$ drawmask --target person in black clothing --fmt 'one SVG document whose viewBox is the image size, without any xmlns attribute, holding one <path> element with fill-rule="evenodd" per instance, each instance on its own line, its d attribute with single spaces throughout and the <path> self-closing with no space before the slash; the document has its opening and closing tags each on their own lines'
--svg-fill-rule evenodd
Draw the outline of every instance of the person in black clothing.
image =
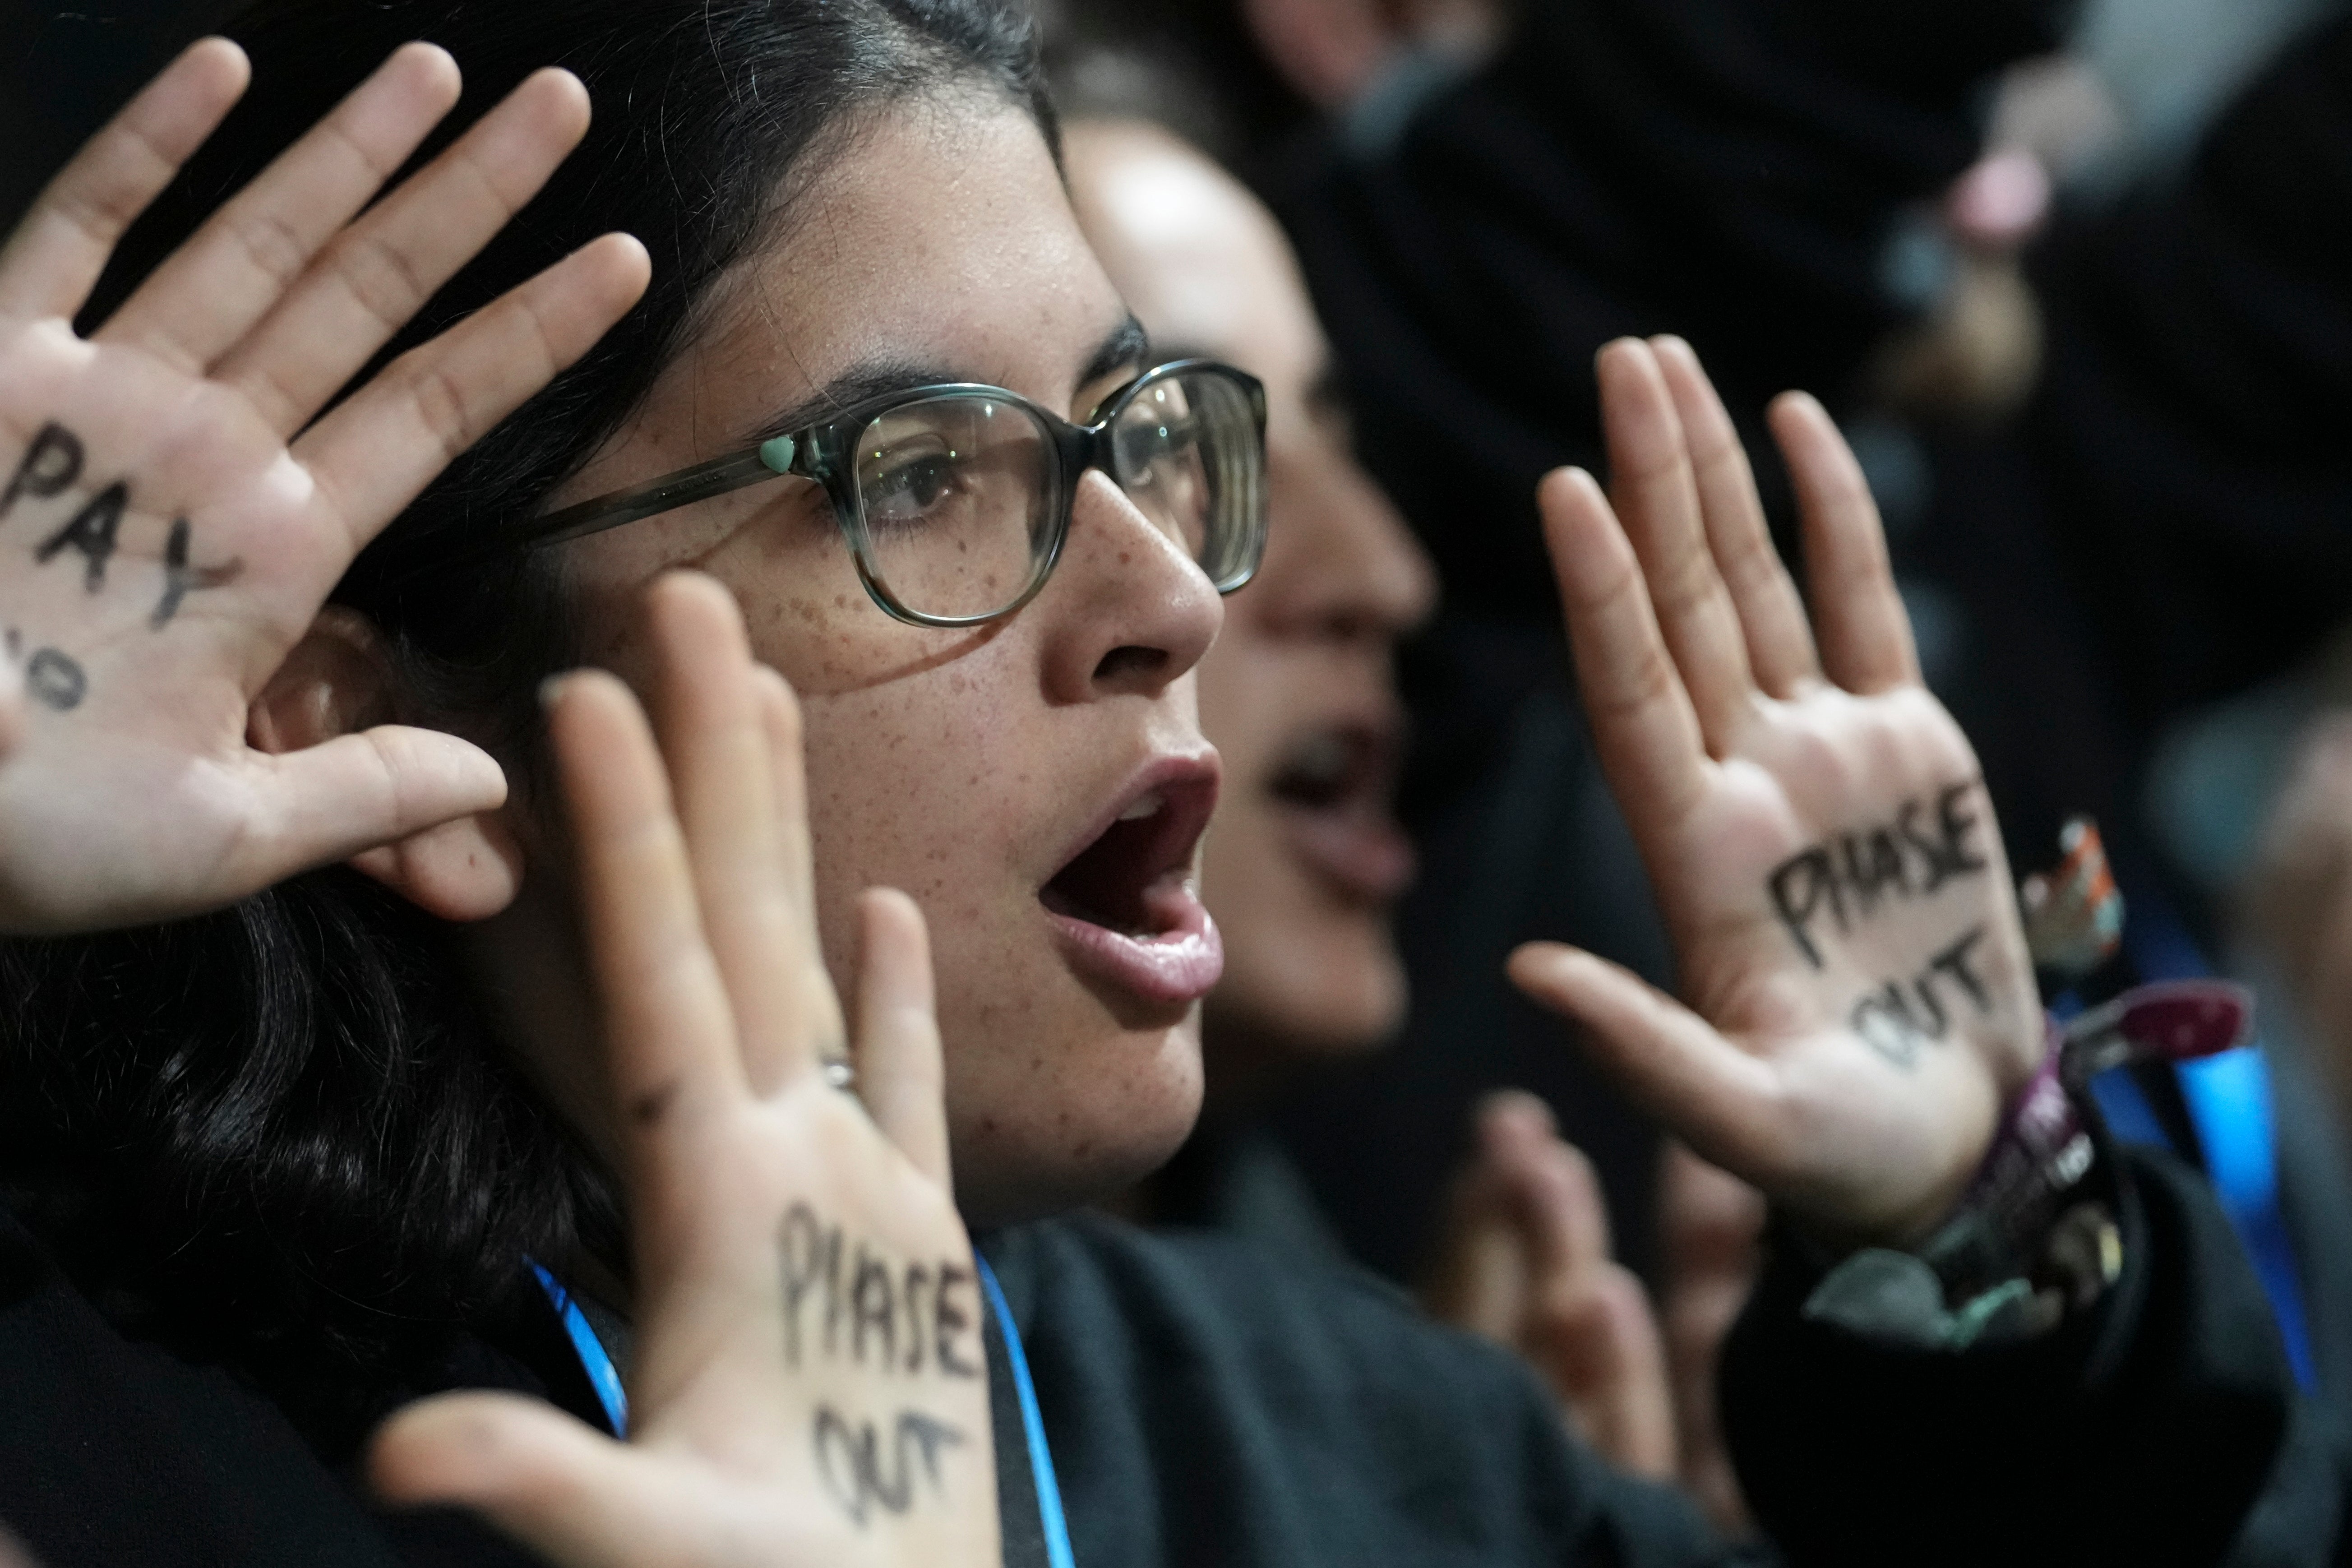
<svg viewBox="0 0 2352 1568">
<path fill-rule="evenodd" d="M 0 426 L 11 438 L 0 583 L 18 684 L 0 705 L 0 916 L 8 942 L 0 1512 L 49 1563 L 488 1561 L 498 1542 L 446 1516 L 373 1517 L 354 1495 L 470 1507 L 557 1563 L 1055 1562 L 1069 1536 L 1093 1562 L 1727 1562 L 1681 1499 L 1616 1477 L 1572 1445 L 1525 1373 L 1346 1277 L 1050 1215 L 1164 1155 L 1193 1111 L 1196 1002 L 1218 967 L 1188 879 L 1215 787 L 1188 679 L 1261 545 L 1253 384 L 1214 364 L 1157 371 L 1070 217 L 1020 27 L 983 5 L 568 6 L 556 12 L 268 0 L 239 24 L 264 86 L 176 177 L 243 85 L 247 56 L 220 40 L 195 47 L 63 176 L 0 256 Z M 2137 1161 L 2032 1164 L 2105 1239 L 2084 1266 L 1986 1152 L 2025 1148 L 2044 1037 L 2000 845 L 1966 740 L 1924 689 L 1861 474 L 1817 403 L 1791 395 L 1773 417 L 1803 501 L 1813 615 L 1772 552 L 1730 422 L 1685 344 L 1626 341 L 1601 360 L 1615 496 L 1573 469 L 1547 479 L 1542 504 L 1599 747 L 1655 880 L 1696 1011 L 1576 949 L 1529 946 L 1513 973 L 1700 1151 L 1776 1195 L 1787 1237 L 1726 1376 L 1759 1516 L 1806 1562 L 2079 1555 L 2087 1542 L 2207 1556 L 2234 1531 L 2289 1414 L 2195 1186 Z M 1854 1293 L 1935 1238 L 1942 1300 L 1890 1312 Z M 440 36 L 501 106 L 427 143 L 459 88 L 450 54 L 393 38 Z M 584 79 L 608 113 L 534 202 L 585 120 Z M 257 175 L 286 134 L 340 101 L 330 121 Z M 421 142 L 432 161 L 369 205 Z"/>
</svg>

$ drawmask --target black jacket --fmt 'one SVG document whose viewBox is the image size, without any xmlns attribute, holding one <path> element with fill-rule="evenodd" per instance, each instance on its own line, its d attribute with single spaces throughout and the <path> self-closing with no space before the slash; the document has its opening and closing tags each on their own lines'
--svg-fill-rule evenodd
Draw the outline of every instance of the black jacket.
<svg viewBox="0 0 2352 1568">
<path fill-rule="evenodd" d="M 1619 1477 L 1567 1437 L 1547 1395 L 1513 1359 L 1426 1322 L 1387 1286 L 1207 1236 L 1167 1238 L 1083 1215 L 986 1237 L 1028 1351 L 1081 1568 L 1312 1568 L 1344 1564 L 1664 1568 L 1775 1560 L 1712 1537 L 1678 1494 Z M 2294 1401 L 2261 1295 L 2201 1183 L 2165 1162 L 2131 1155 L 2123 1169 L 2127 1272 L 2100 1311 L 2032 1348 L 1950 1358 L 1885 1352 L 1799 1318 L 1808 1282 L 1792 1263 L 1777 1265 L 1730 1346 L 1723 1382 L 1728 1426 L 1753 1503 L 1798 1563 L 2210 1563 L 2239 1531 L 2258 1491 L 2298 1563 L 2331 1562 L 2346 1479 L 2342 1437 Z M 275 1409 L 225 1373 L 125 1340 L 56 1272 L 20 1226 L 0 1224 L 0 1516 L 53 1568 L 142 1568 L 145 1565 L 513 1564 L 520 1557 L 463 1520 L 376 1515 Z M 593 1404 L 551 1322 L 499 1346 L 470 1342 L 452 1363 L 448 1383 L 537 1391 L 593 1420 Z M 1034 1563 L 1035 1518 L 1002 1369 L 994 1383 L 1010 1565 Z"/>
</svg>

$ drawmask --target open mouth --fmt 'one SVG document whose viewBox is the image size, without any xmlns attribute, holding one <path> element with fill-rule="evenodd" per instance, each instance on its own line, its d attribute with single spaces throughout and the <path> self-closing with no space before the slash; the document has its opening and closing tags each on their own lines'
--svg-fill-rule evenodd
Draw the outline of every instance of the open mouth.
<svg viewBox="0 0 2352 1568">
<path fill-rule="evenodd" d="M 1044 885 L 1038 895 L 1075 962 L 1090 974 L 1152 1000 L 1189 1003 L 1209 991 L 1222 972 L 1222 946 L 1193 882 L 1196 850 L 1213 809 L 1218 786 L 1213 768 L 1186 763 L 1147 777 L 1118 807 L 1114 817 Z"/>
<path fill-rule="evenodd" d="M 1128 936 L 1146 938 L 1163 934 L 1182 920 L 1174 903 L 1186 894 L 1195 849 L 1213 806 L 1215 787 L 1213 778 L 1169 782 L 1148 789 L 1128 803 L 1114 821 L 1046 883 L 1039 896 L 1049 910 Z"/>
<path fill-rule="evenodd" d="M 1368 804 L 1384 811 L 1393 784 L 1396 748 L 1391 737 L 1370 725 L 1351 724 L 1318 729 L 1298 736 L 1286 750 L 1267 788 L 1280 801 L 1309 810 L 1339 810 Z"/>
<path fill-rule="evenodd" d="M 1264 787 L 1286 809 L 1291 847 L 1308 868 L 1341 895 L 1352 900 L 1384 904 L 1400 895 L 1415 871 L 1412 849 L 1393 818 L 1391 806 L 1402 749 L 1399 725 L 1360 721 L 1323 726 L 1302 732 L 1286 748 Z"/>
</svg>

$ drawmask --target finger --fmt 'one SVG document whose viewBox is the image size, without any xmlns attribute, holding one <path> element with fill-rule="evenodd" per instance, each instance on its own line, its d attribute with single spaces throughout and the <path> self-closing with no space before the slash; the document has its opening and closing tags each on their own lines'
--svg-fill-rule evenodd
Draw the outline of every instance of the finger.
<svg viewBox="0 0 2352 1568">
<path fill-rule="evenodd" d="M 1668 1293 L 1728 1280 L 1743 1294 L 1757 1267 L 1758 1250 L 1766 1218 L 1766 1204 L 1762 1194 L 1739 1179 L 1703 1161 L 1679 1142 L 1668 1139 L 1662 1151 L 1658 1198 L 1658 1227 Z"/>
<path fill-rule="evenodd" d="M 1656 1321 L 1639 1279 L 1613 1264 L 1580 1281 L 1574 1293 L 1544 1300 L 1532 1332 L 1531 1353 L 1588 1441 L 1615 1466 L 1634 1474 L 1664 1479 L 1675 1473 L 1678 1449 L 1673 1393 Z"/>
<path fill-rule="evenodd" d="M 215 376 L 244 392 L 281 436 L 290 437 L 474 255 L 514 217 L 585 132 L 590 116 L 587 92 L 569 72 L 551 68 L 535 74 L 426 168 L 337 237 L 253 332 L 218 362 Z"/>
<path fill-rule="evenodd" d="M 1528 1305 L 1527 1242 L 1516 1215 L 1496 1145 L 1496 1120 L 1512 1114 L 1508 1107 L 1496 1110 L 1499 1094 L 1479 1108 L 1475 1118 L 1476 1148 L 1451 1184 L 1446 1221 L 1438 1258 L 1423 1283 L 1422 1297 L 1432 1317 L 1517 1349 Z"/>
<path fill-rule="evenodd" d="M 1709 549 L 1685 434 L 1655 358 L 1646 342 L 1629 339 L 1612 343 L 1601 353 L 1598 367 L 1611 470 L 1610 498 L 1640 561 L 1655 617 L 1712 752 L 1724 756 L 1751 713 L 1754 687 L 1739 618 Z"/>
<path fill-rule="evenodd" d="M 1638 830 L 1645 823 L 1675 820 L 1705 789 L 1706 760 L 1697 719 L 1659 633 L 1633 552 L 1600 489 L 1584 470 L 1569 468 L 1548 476 L 1538 492 L 1546 537 L 1559 584 L 1580 693 L 1613 793 Z"/>
<path fill-rule="evenodd" d="M 210 37 L 191 46 L 107 124 L 51 182 L 0 250 L 0 317 L 72 317 L 87 299 L 124 231 L 163 190 L 242 95 L 250 79 L 249 66 L 242 50 L 226 38 Z"/>
<path fill-rule="evenodd" d="M 762 664 L 754 668 L 753 679 L 771 749 L 771 779 L 775 792 L 780 848 L 786 883 L 796 891 L 811 931 L 818 929 L 814 903 L 813 850 L 809 833 L 802 720 L 797 696 L 780 672 Z"/>
<path fill-rule="evenodd" d="M 370 1481 L 383 1501 L 398 1508 L 438 1506 L 468 1508 L 545 1559 L 572 1568 L 621 1568 L 646 1548 L 646 1521 L 661 1518 L 660 1499 L 643 1496 L 646 1480 L 631 1464 L 629 1449 L 542 1402 L 506 1394 L 461 1394 L 439 1396 L 409 1405 L 391 1418 L 374 1439 L 367 1460 Z"/>
<path fill-rule="evenodd" d="M 770 770 L 782 879 L 809 938 L 803 945 L 805 979 L 802 1005 L 807 1011 L 811 1037 L 825 1061 L 846 1060 L 848 1037 L 818 938 L 822 929 L 816 911 L 801 711 L 796 695 L 781 674 L 768 666 L 756 666 L 751 673 L 770 751 Z"/>
<path fill-rule="evenodd" d="M 729 1102 L 745 1092 L 726 990 L 701 925 L 685 840 L 675 816 L 664 766 L 644 712 L 625 686 L 603 671 L 584 671 L 563 678 L 550 688 L 549 727 L 576 854 L 582 921 L 604 1015 L 623 1145 L 633 1165 L 633 1197 L 657 1208 L 666 1205 L 676 1177 L 691 1164 L 691 1126 L 711 1102 Z M 639 1226 L 641 1247 L 663 1227 Z"/>
<path fill-rule="evenodd" d="M 1685 433 L 1708 541 L 1717 571 L 1728 590 L 1745 634 L 1749 664 L 1761 689 L 1777 697 L 1789 697 L 1804 680 L 1820 677 L 1820 664 L 1801 599 L 1771 540 L 1752 470 L 1737 430 L 1690 345 L 1679 337 L 1664 336 L 1651 340 L 1656 360 Z"/>
<path fill-rule="evenodd" d="M 408 353 L 310 429 L 293 447 L 350 534 L 349 549 L 357 551 L 456 458 L 588 350 L 638 300 L 647 281 L 649 262 L 643 247 L 632 237 L 613 234 L 592 243 L 433 341 Z"/>
<path fill-rule="evenodd" d="M 456 62 L 438 47 L 415 42 L 398 49 L 325 118 L 211 216 L 192 237 L 149 277 L 96 335 L 103 341 L 140 347 L 190 373 L 200 373 L 239 341 L 309 267 L 313 258 L 388 179 L 457 100 L 461 82 Z"/>
<path fill-rule="evenodd" d="M 1586 1026 L 1586 1047 L 1627 1093 L 1707 1158 L 1732 1170 L 1754 1173 L 1770 1169 L 1788 1141 L 1769 1068 L 1735 1047 L 1703 1019 L 1622 968 L 1585 952 L 1554 943 L 1524 944 L 1511 955 L 1507 968 L 1514 984 L 1535 1002 Z"/>
<path fill-rule="evenodd" d="M 309 869 L 343 860 L 505 804 L 507 790 L 503 771 L 486 752 L 455 736 L 430 729 L 383 726 L 304 749 L 262 758 L 255 784 L 255 828 L 246 835 L 232 880 L 239 897 Z"/>
<path fill-rule="evenodd" d="M 1553 1133 L 1521 1143 L 1511 1152 L 1510 1175 L 1516 1211 L 1528 1235 L 1531 1262 L 1538 1290 L 1573 1284 L 1611 1260 L 1610 1228 L 1600 1186 L 1586 1156 Z"/>
<path fill-rule="evenodd" d="M 859 900 L 859 961 L 856 1066 L 859 1093 L 877 1125 L 917 1168 L 944 1189 L 950 1187 L 950 1151 L 945 1110 L 942 1048 L 935 1014 L 934 983 L 925 922 L 914 900 L 896 889 L 874 889 Z"/>
<path fill-rule="evenodd" d="M 1894 583 L 1881 521 L 1859 465 L 1825 410 L 1809 395 L 1790 392 L 1775 400 L 1768 416 L 1797 490 L 1813 614 L 1823 666 L 1830 679 L 1850 691 L 1866 695 L 1921 680 L 1908 617 Z"/>
<path fill-rule="evenodd" d="M 740 613 L 726 588 L 700 574 L 673 573 L 657 581 L 647 593 L 646 616 L 656 658 L 655 715 L 691 865 L 702 926 L 731 1002 L 743 1075 L 756 1094 L 771 1092 L 814 1065 L 818 1047 L 801 999 L 811 968 L 808 949 L 813 940 L 782 875 L 769 741 Z"/>
</svg>

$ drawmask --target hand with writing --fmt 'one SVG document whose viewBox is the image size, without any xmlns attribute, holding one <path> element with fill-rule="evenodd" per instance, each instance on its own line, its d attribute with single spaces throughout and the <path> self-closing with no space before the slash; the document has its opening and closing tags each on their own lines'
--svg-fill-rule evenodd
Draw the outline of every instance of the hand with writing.
<svg viewBox="0 0 2352 1568">
<path fill-rule="evenodd" d="M 1657 1323 L 1642 1281 L 1612 1258 L 1606 1205 L 1589 1161 L 1559 1136 L 1549 1109 L 1530 1094 L 1506 1092 L 1491 1096 L 1477 1109 L 1476 1148 L 1454 1188 L 1444 1254 L 1423 1298 L 1432 1316 L 1516 1350 L 1543 1376 L 1579 1436 L 1619 1468 L 1661 1479 L 1676 1474 L 1677 1443 L 1672 1396 Z"/>
<path fill-rule="evenodd" d="M 468 1505 L 564 1568 L 997 1564 L 999 1561 L 990 1414 L 973 1253 L 950 1195 L 940 1056 L 924 923 L 903 894 L 870 891 L 863 900 L 855 1064 L 860 1099 L 829 1085 L 822 1061 L 843 1043 L 842 1018 L 816 944 L 797 707 L 782 677 L 752 663 L 734 602 L 711 580 L 679 573 L 650 591 L 650 641 L 656 657 L 652 729 L 629 689 L 602 672 L 566 677 L 551 701 L 550 726 L 576 846 L 579 896 L 603 1016 L 635 1255 L 628 1442 L 614 1442 L 549 1405 L 505 1394 L 445 1394 L 401 1412 L 377 1439 L 371 1471 L 389 1501 Z"/>
<path fill-rule="evenodd" d="M 506 783 L 489 756 L 448 734 L 389 725 L 279 756 L 247 744 L 248 710 L 354 556 L 447 462 L 593 344 L 643 290 L 648 263 L 634 239 L 609 235 L 393 364 L 321 419 L 318 412 L 539 187 L 586 129 L 586 93 L 567 72 L 540 72 L 404 186 L 361 212 L 458 98 L 457 68 L 436 47 L 409 45 L 222 209 L 86 340 L 72 324 L 121 235 L 243 93 L 248 68 L 234 44 L 212 38 L 192 47 L 89 144 L 46 191 L 0 252 L 0 642 L 14 677 L 13 742 L 0 756 L 0 931 L 52 932 L 164 919 L 225 904 L 293 874 L 499 805 Z"/>
<path fill-rule="evenodd" d="M 1608 498 L 1579 469 L 1549 475 L 1540 495 L 1581 689 L 1604 767 L 1643 854 L 1677 955 L 1679 1003 L 1589 953 L 1536 943 L 1513 955 L 1512 976 L 1532 997 L 1582 1023 L 1603 1062 L 1699 1154 L 1760 1188 L 1829 1245 L 1906 1244 L 1924 1238 L 1965 1191 L 2005 1108 L 2040 1062 L 2043 1026 L 2003 850 L 1970 745 L 1922 680 L 1874 508 L 1856 463 L 1818 404 L 1790 394 L 1770 413 L 1800 499 L 1812 618 L 1774 552 L 1737 434 L 1685 343 L 1612 343 L 1599 363 L 1613 482 Z"/>
</svg>

